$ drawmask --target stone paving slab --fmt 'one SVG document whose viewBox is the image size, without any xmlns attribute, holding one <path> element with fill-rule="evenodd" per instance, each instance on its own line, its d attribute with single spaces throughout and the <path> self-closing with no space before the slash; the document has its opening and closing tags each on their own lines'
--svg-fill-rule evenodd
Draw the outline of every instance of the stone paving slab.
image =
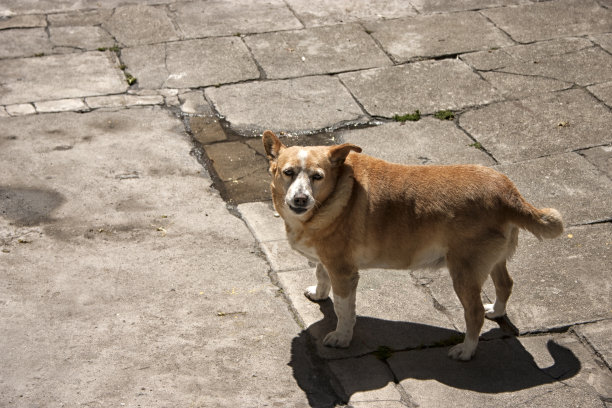
<svg viewBox="0 0 612 408">
<path fill-rule="evenodd" d="M 338 392 L 350 405 L 361 402 L 364 403 L 401 401 L 401 395 L 396 388 L 392 374 L 387 365 L 382 361 L 371 355 L 359 358 L 343 360 L 330 361 L 329 366 L 339 383 L 339 388 Z"/>
<path fill-rule="evenodd" d="M 64 26 L 93 26 L 100 25 L 109 19 L 113 13 L 113 9 L 107 8 L 109 9 L 101 9 L 81 10 L 77 12 L 67 12 L 47 15 L 47 20 L 50 26 L 55 26 L 59 27 Z"/>
<path fill-rule="evenodd" d="M 610 107 L 612 107 L 612 82 L 604 83 L 588 87 L 587 89 L 600 100 Z"/>
<path fill-rule="evenodd" d="M 245 42 L 252 52 L 254 57 L 266 74 L 267 78 L 276 79 L 326 73 L 330 73 L 392 65 L 391 61 L 366 32 L 358 24 L 345 24 L 341 25 L 312 28 L 303 30 L 278 32 L 254 35 L 245 37 Z"/>
<path fill-rule="evenodd" d="M 498 103 L 464 113 L 459 119 L 460 126 L 483 145 L 497 160 L 504 163 L 536 158 L 551 154 L 571 151 L 581 148 L 610 143 L 611 139 L 609 124 L 612 119 L 612 112 L 584 90 L 573 89 L 565 91 L 545 94 L 522 100 Z"/>
<path fill-rule="evenodd" d="M 555 80 L 578 84 L 582 86 L 609 81 L 612 77 L 608 68 L 612 62 L 612 58 L 609 54 L 586 39 L 569 37 L 526 45 L 522 45 L 462 55 L 460 58 L 476 69 L 487 71 L 492 70 L 524 77 L 523 81 L 529 80 L 536 83 L 541 83 L 545 80 L 551 81 Z M 505 86 L 506 92 L 511 95 L 512 84 Z M 503 82 L 500 84 L 493 82 L 495 86 L 499 85 L 504 88 Z M 514 98 L 521 97 L 520 90 Z M 589 64 L 584 64 L 585 60 L 589 60 Z"/>
<path fill-rule="evenodd" d="M 214 36 L 226 36 L 261 32 L 298 29 L 304 27 L 282 0 L 271 0 L 264 2 L 255 2 L 248 0 L 234 0 L 230 2 L 218 0 L 210 1 L 179 2 L 169 6 L 174 16 L 174 19 L 186 38 L 196 38 Z"/>
<path fill-rule="evenodd" d="M 5 18 L 0 20 L 0 30 L 3 30 L 13 28 L 24 28 L 43 27 L 47 27 L 47 21 L 44 15 L 40 15 L 32 14 L 30 15 L 18 15 Z"/>
<path fill-rule="evenodd" d="M 531 44 L 514 46 L 477 52 L 461 55 L 461 59 L 476 69 L 485 71 L 504 68 L 505 67 L 522 63 L 537 64 L 542 60 L 550 57 L 573 53 L 584 49 L 593 47 L 593 43 L 585 38 L 571 37 L 561 38 L 538 42 Z"/>
<path fill-rule="evenodd" d="M 259 78 L 258 68 L 252 60 L 244 43 L 237 37 L 224 38 L 197 40 L 190 40 L 168 44 L 166 54 L 166 64 L 169 74 L 164 86 L 174 88 L 191 88 L 235 82 Z"/>
<path fill-rule="evenodd" d="M 7 112 L 10 116 L 19 116 L 32 114 L 36 113 L 36 111 L 33 105 L 28 103 L 26 104 L 19 104 L 9 105 L 5 107 Z"/>
<path fill-rule="evenodd" d="M 558 79 L 558 80 L 575 83 L 581 86 L 585 86 L 597 83 L 612 81 L 612 74 L 609 68 L 612 63 L 612 55 L 598 48 L 590 48 L 571 53 L 543 58 L 537 61 L 523 62 L 505 67 L 502 71 L 531 76 L 540 76 Z M 584 61 L 590 62 L 584 65 Z"/>
<path fill-rule="evenodd" d="M 381 21 L 366 23 L 365 26 L 391 56 L 399 63 L 404 62 L 416 57 L 431 57 L 454 54 L 506 46 L 515 44 L 503 33 L 478 12 L 458 12 L 460 13 L 426 15 L 386 21 Z"/>
<path fill-rule="evenodd" d="M 591 39 L 596 43 L 600 45 L 601 47 L 609 52 L 612 52 L 612 33 L 607 33 L 609 34 L 603 34 L 595 35 L 588 37 Z"/>
<path fill-rule="evenodd" d="M 259 78 L 259 71 L 242 40 L 236 37 L 226 37 L 197 40 L 191 40 L 175 42 L 164 45 L 152 45 L 130 48 L 122 50 L 122 58 L 131 74 L 136 77 L 141 88 L 155 89 L 164 87 L 175 88 L 192 88 L 236 82 Z"/>
<path fill-rule="evenodd" d="M 310 267 L 309 261 L 303 256 L 292 249 L 289 243 L 286 239 L 282 240 L 263 242 L 260 245 L 273 271 L 278 272 L 282 272 L 294 270 L 299 270 Z"/>
<path fill-rule="evenodd" d="M 3 86 L 0 90 L 0 104 L 12 104 L 26 102 L 99 95 L 124 92 L 128 87 L 121 71 L 118 67 L 119 64 L 114 53 L 90 52 L 76 54 L 56 55 L 35 58 L 4 60 L 0 60 L 0 71 L 3 77 Z"/>
<path fill-rule="evenodd" d="M 606 146 L 600 146 L 580 151 L 579 154 L 584 157 L 604 174 L 606 174 L 612 181 L 612 145 L 608 145 Z"/>
<path fill-rule="evenodd" d="M 274 211 L 270 202 L 254 202 L 241 204 L 237 207 L 242 217 L 258 242 L 274 241 L 286 238 L 286 233 L 283 218 L 273 216 Z"/>
<path fill-rule="evenodd" d="M 202 175 L 201 165 L 189 153 L 192 147 L 179 119 L 157 108 L 113 112 L 65 113 L 2 119 L 3 134 L 14 138 L 2 139 L 0 218 L 1 260 L 2 333 L 0 348 L 5 351 L 1 371 L 0 400 L 17 406 L 74 405 L 161 405 L 242 406 L 248 401 L 281 406 L 307 406 L 306 396 L 296 383 L 287 364 L 292 357 L 291 344 L 299 329 L 266 273 L 268 266 L 254 251 L 254 241 L 242 221 L 228 213 L 225 204 Z M 8 238 L 26 229 L 36 229 L 27 245 Z M 127 170 L 137 177 L 120 178 Z"/>
<path fill-rule="evenodd" d="M 527 200 L 538 207 L 552 207 L 558 209 L 563 216 L 566 225 L 573 225 L 605 220 L 612 218 L 612 210 L 609 204 L 612 199 L 612 181 L 584 158 L 574 152 L 553 156 L 517 163 L 498 166 L 497 170 L 507 175 L 516 185 L 519 190 Z"/>
<path fill-rule="evenodd" d="M 52 45 L 49 40 L 44 28 L 30 28 L 28 29 L 13 29 L 0 31 L 0 58 L 10 58 L 39 56 L 51 53 L 52 49 Z"/>
<path fill-rule="evenodd" d="M 390 0 L 392 1 L 378 0 L 365 1 L 359 0 L 347 0 L 340 2 L 330 2 L 323 0 L 287 0 L 288 4 L 302 22 L 308 27 L 326 25 L 330 25 L 376 19 L 393 18 L 412 15 L 416 15 L 417 11 L 412 6 L 411 2 L 399 0 Z"/>
<path fill-rule="evenodd" d="M 568 82 L 564 82 L 556 79 L 537 76 L 531 76 L 501 72 L 482 72 L 481 76 L 490 83 L 508 99 L 519 99 L 531 97 L 539 94 L 563 90 L 571 88 L 573 84 Z"/>
<path fill-rule="evenodd" d="M 207 101 L 204 99 L 204 95 L 203 91 L 190 91 L 178 95 L 181 105 L 181 110 L 186 113 L 193 114 L 204 115 L 208 117 L 213 118 L 214 116 L 211 108 Z M 218 118 L 214 118 L 218 122 Z"/>
<path fill-rule="evenodd" d="M 97 0 L 40 0 L 34 1 L 12 0 L 4 0 L 0 6 L 0 16 L 12 16 L 16 14 L 49 14 L 66 12 L 75 13 L 102 7 L 102 4 Z M 132 3 L 130 0 L 104 0 L 103 7 L 110 9 L 127 4 Z M 147 4 L 163 4 L 169 0 L 142 0 L 138 3 Z"/>
<path fill-rule="evenodd" d="M 110 108 L 130 106 L 163 105 L 165 99 L 160 95 L 145 95 L 141 96 L 139 95 L 121 94 L 119 95 L 98 96 L 92 97 L 87 97 L 85 100 L 88 106 L 93 109 L 102 108 Z"/>
<path fill-rule="evenodd" d="M 347 130 L 338 133 L 338 140 L 343 142 L 356 144 L 364 149 L 364 153 L 379 158 L 392 162 L 411 165 L 416 164 L 474 164 L 491 165 L 495 162 L 485 153 L 481 150 L 473 147 L 474 142 L 451 121 L 440 120 L 432 117 L 427 117 L 416 122 L 388 123 L 378 126 L 355 130 Z"/>
<path fill-rule="evenodd" d="M 206 88 L 205 93 L 219 114 L 225 117 L 235 131 L 245 135 L 259 135 L 266 129 L 289 132 L 301 132 L 320 129 L 348 122 L 367 122 L 364 113 L 337 78 L 329 76 L 315 76 L 295 79 L 248 83 L 224 86 L 217 88 Z"/>
<path fill-rule="evenodd" d="M 316 284 L 315 267 L 309 267 L 299 271 L 286 271 L 278 274 L 278 279 L 279 285 L 288 299 L 290 299 L 292 307 L 296 310 L 301 323 L 307 328 L 322 320 L 324 317 L 319 304 L 311 301 L 304 295 L 305 288 Z M 327 306 L 331 305 L 330 301 Z"/>
<path fill-rule="evenodd" d="M 202 40 L 191 40 L 172 43 L 167 45 L 166 52 L 166 64 L 169 74 L 163 87 L 176 88 L 192 88 L 255 79 L 259 77 L 259 71 L 251 58 L 245 44 L 238 38 L 230 37 L 228 38 L 214 38 Z"/>
<path fill-rule="evenodd" d="M 179 36 L 175 29 L 164 8 L 153 7 L 140 4 L 141 5 L 133 5 L 117 8 L 109 19 L 104 22 L 102 26 L 111 33 L 113 37 L 122 44 L 126 46 L 131 46 L 164 42 L 169 41 L 178 40 Z"/>
<path fill-rule="evenodd" d="M 612 344 L 609 340 L 612 336 L 612 320 L 606 320 L 590 324 L 577 326 L 574 328 L 575 332 L 591 346 L 602 360 L 606 363 L 609 368 L 612 367 Z"/>
<path fill-rule="evenodd" d="M 252 161 L 252 157 L 256 155 L 255 151 L 249 148 L 246 144 L 239 142 L 229 142 L 225 143 L 220 143 L 209 145 L 205 147 L 208 156 L 213 163 L 216 172 L 222 181 L 230 181 L 239 179 L 248 175 L 255 171 L 261 167 Z M 234 162 L 240 163 L 236 171 L 236 167 Z M 263 163 L 266 159 L 260 158 Z"/>
<path fill-rule="evenodd" d="M 574 53 L 592 47 L 593 43 L 586 38 L 578 37 L 566 37 L 537 42 L 530 44 L 504 48 L 503 50 L 514 57 L 514 58 L 523 62 L 529 62 L 533 64 L 537 64 L 547 57 L 557 56 Z"/>
<path fill-rule="evenodd" d="M 476 70 L 487 71 L 498 69 L 511 64 L 515 61 L 512 55 L 510 55 L 507 50 L 511 47 L 506 47 L 508 48 L 474 52 L 461 55 L 460 59 Z"/>
<path fill-rule="evenodd" d="M 223 183 L 223 187 L 228 191 L 229 195 L 235 203 L 240 203 L 253 201 L 263 196 L 270 197 L 270 179 L 267 169 L 267 160 L 246 144 L 241 142 L 228 142 L 226 143 L 218 143 L 204 146 L 204 149 L 216 173 Z"/>
<path fill-rule="evenodd" d="M 419 12 L 424 13 L 443 13 L 467 10 L 477 10 L 489 8 L 508 6 L 523 4 L 530 4 L 530 0 L 466 0 L 458 2 L 454 0 L 412 0 L 410 1 Z"/>
<path fill-rule="evenodd" d="M 474 105 L 487 104 L 501 98 L 497 91 L 475 74 L 466 64 L 458 59 L 449 60 L 417 62 L 400 66 L 368 70 L 351 73 L 340 74 L 339 76 L 368 113 L 375 116 L 392 117 L 397 114 L 411 113 L 418 109 L 422 113 L 431 113 L 445 109 L 455 110 Z"/>
<path fill-rule="evenodd" d="M 570 335 L 563 335 L 570 340 L 560 339 L 548 344 L 549 338 L 540 337 L 528 338 L 535 343 L 549 356 L 554 355 L 559 364 L 553 368 L 537 367 L 533 360 L 541 356 L 523 344 L 524 340 L 514 338 L 480 342 L 475 357 L 467 364 L 449 359 L 446 355 L 447 348 L 435 348 L 395 353 L 388 361 L 396 378 L 409 396 L 412 403 L 421 406 L 459 407 L 486 406 L 514 407 L 524 405 L 539 407 L 567 405 L 595 407 L 602 406 L 598 391 L 590 387 L 588 375 L 579 374 L 585 361 L 581 358 L 579 362 L 575 354 L 585 357 L 584 348 Z M 603 379 L 610 375 L 600 368 L 595 373 Z M 559 379 L 568 379 L 574 382 L 571 386 L 567 386 Z M 555 374 L 554 368 L 566 369 Z M 570 349 L 568 342 L 574 341 Z"/>
<path fill-rule="evenodd" d="M 577 366 L 576 362 L 570 364 L 571 355 L 580 362 L 579 370 L 574 376 L 564 379 L 563 383 L 569 387 L 579 390 L 586 394 L 597 396 L 602 400 L 609 400 L 612 395 L 612 373 L 604 364 L 600 357 L 592 353 L 590 346 L 582 341 L 576 332 L 583 328 L 587 330 L 597 323 L 577 326 L 566 333 L 524 337 L 519 339 L 521 344 L 529 354 L 533 356 L 535 364 L 554 378 L 560 379 L 566 377 L 568 371 L 572 371 L 572 365 Z M 566 360 L 564 364 L 555 364 L 555 355 L 560 361 Z M 559 348 L 557 352 L 550 346 L 552 341 Z M 563 354 L 567 354 L 566 358 L 560 358 Z"/>
<path fill-rule="evenodd" d="M 306 298 L 303 293 L 306 288 L 316 284 L 314 267 L 305 270 L 282 272 L 278 274 L 279 283 L 303 322 L 309 333 L 315 340 L 319 356 L 325 359 L 339 359 L 359 356 L 376 351 L 382 346 L 397 350 L 419 347 L 449 340 L 459 334 L 445 314 L 436 309 L 432 299 L 424 288 L 414 282 L 408 271 L 384 270 L 369 270 L 360 272 L 361 276 L 357 294 L 357 321 L 352 342 L 348 349 L 338 349 L 326 347 L 322 343 L 323 338 L 335 328 L 336 317 L 333 311 L 333 304 L 331 300 L 315 303 Z"/>
<path fill-rule="evenodd" d="M 166 44 L 156 44 L 154 45 L 147 45 L 121 49 L 121 59 L 126 66 L 128 71 L 137 78 L 138 86 L 142 89 L 157 89 L 162 88 L 166 80 L 170 74 L 166 66 Z"/>
<path fill-rule="evenodd" d="M 79 98 L 74 99 L 66 99 L 54 101 L 37 102 L 34 104 L 37 112 L 40 113 L 60 112 L 69 111 L 86 111 L 90 108 L 85 104 L 83 100 Z"/>
<path fill-rule="evenodd" d="M 602 7 L 594 0 L 558 0 L 554 1 L 523 5 L 516 7 L 508 7 L 485 10 L 481 12 L 489 18 L 499 27 L 509 34 L 515 40 L 521 43 L 525 43 L 552 38 L 609 32 L 612 28 L 612 11 Z"/>
<path fill-rule="evenodd" d="M 607 277 L 612 266 L 610 255 L 612 247 L 612 227 L 608 224 L 568 228 L 562 236 L 553 240 L 539 241 L 528 233 L 521 233 L 518 250 L 512 261 L 508 263 L 508 269 L 515 282 L 507 310 L 510 321 L 522 332 L 546 330 L 548 328 L 566 326 L 577 323 L 612 317 L 612 288 Z M 490 287 L 484 290 L 491 299 L 495 298 L 494 290 Z"/>
<path fill-rule="evenodd" d="M 51 27 L 48 29 L 51 41 L 55 46 L 62 47 L 74 47 L 86 50 L 94 50 L 100 48 L 106 48 L 114 46 L 115 41 L 106 31 L 99 27 L 83 26 L 71 26 L 67 27 Z"/>
<path fill-rule="evenodd" d="M 210 144 L 216 142 L 227 140 L 227 137 L 222 127 L 219 122 L 219 119 L 215 116 L 197 116 L 189 118 L 190 129 L 195 140 L 202 144 Z M 189 110 L 182 109 L 183 112 L 190 113 Z"/>
</svg>

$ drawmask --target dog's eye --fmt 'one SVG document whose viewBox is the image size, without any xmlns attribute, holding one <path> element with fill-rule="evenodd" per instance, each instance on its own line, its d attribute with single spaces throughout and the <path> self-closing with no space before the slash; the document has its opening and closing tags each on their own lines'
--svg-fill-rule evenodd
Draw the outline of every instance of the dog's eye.
<svg viewBox="0 0 612 408">
<path fill-rule="evenodd" d="M 311 178 L 314 180 L 319 180 L 323 179 L 323 175 L 319 173 L 316 173 L 311 176 Z"/>
<path fill-rule="evenodd" d="M 294 172 L 292 169 L 286 169 L 283 171 L 283 175 L 284 174 L 289 177 L 293 177 L 295 173 Z"/>
</svg>

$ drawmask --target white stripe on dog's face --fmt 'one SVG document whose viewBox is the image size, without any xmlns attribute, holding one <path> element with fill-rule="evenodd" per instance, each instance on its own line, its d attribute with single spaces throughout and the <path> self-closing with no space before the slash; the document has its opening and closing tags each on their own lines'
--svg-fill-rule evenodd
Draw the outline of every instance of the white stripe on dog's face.
<svg viewBox="0 0 612 408">
<path fill-rule="evenodd" d="M 306 165 L 308 157 L 308 151 L 303 149 L 298 152 L 298 158 L 300 161 L 300 165 L 302 169 L 306 169 Z"/>
</svg>

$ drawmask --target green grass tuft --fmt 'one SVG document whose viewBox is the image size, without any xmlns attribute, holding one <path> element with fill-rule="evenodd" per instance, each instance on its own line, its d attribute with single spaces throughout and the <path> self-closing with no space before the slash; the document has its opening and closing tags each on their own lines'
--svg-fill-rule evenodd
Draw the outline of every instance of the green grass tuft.
<svg viewBox="0 0 612 408">
<path fill-rule="evenodd" d="M 434 117 L 441 120 L 453 120 L 455 116 L 453 112 L 449 110 L 440 110 L 434 114 Z"/>
<path fill-rule="evenodd" d="M 421 116 L 420 112 L 421 111 L 417 110 L 415 112 L 411 114 L 399 115 L 395 115 L 393 118 L 394 120 L 399 122 L 412 121 L 416 121 L 420 120 Z"/>
<path fill-rule="evenodd" d="M 137 82 L 137 78 L 133 77 L 130 73 L 125 72 L 125 74 L 126 80 L 129 85 L 132 85 Z"/>
</svg>

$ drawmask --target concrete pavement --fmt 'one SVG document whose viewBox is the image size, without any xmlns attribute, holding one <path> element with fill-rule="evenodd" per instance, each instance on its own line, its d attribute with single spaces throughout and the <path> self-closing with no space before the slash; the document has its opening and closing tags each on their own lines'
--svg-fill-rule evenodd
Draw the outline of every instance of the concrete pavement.
<svg viewBox="0 0 612 408">
<path fill-rule="evenodd" d="M 612 235 L 612 2 L 605 0 L 338 1 L 310 0 L 223 1 L 5 0 L 0 3 L 0 353 L 0 406 L 144 406 L 283 406 L 424 407 L 463 406 L 610 406 L 612 402 L 612 287 L 610 283 Z M 445 354 L 463 329 L 463 313 L 446 271 L 363 271 L 358 294 L 355 339 L 348 350 L 324 348 L 320 340 L 334 325 L 333 304 L 309 302 L 301 292 L 315 281 L 312 265 L 289 248 L 282 224 L 270 208 L 266 162 L 258 137 L 266 127 L 282 133 L 287 144 L 356 143 L 371 155 L 406 164 L 480 163 L 506 173 L 532 203 L 561 210 L 568 230 L 557 240 L 540 242 L 525 233 L 509 269 L 516 282 L 505 320 L 486 322 L 476 359 L 468 363 L 452 362 Z M 396 122 L 394 116 L 420 111 L 419 121 Z M 495 297 L 490 282 L 483 291 L 484 301 Z"/>
</svg>

